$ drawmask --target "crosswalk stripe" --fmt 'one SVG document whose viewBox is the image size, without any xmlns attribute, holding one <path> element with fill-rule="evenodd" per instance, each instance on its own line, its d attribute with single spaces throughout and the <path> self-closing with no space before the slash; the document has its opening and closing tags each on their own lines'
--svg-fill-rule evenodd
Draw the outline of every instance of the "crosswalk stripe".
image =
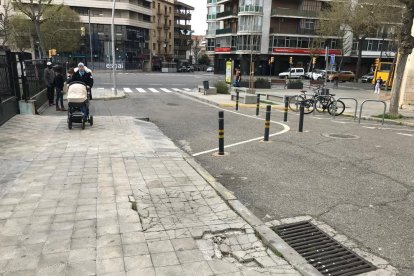
<svg viewBox="0 0 414 276">
<path fill-rule="evenodd" d="M 133 93 L 133 91 L 129 88 L 123 88 L 124 92 L 127 93 Z"/>
<path fill-rule="evenodd" d="M 148 88 L 151 92 L 155 93 L 159 93 L 159 91 L 154 88 Z"/>
<path fill-rule="evenodd" d="M 160 88 L 161 90 L 167 93 L 171 93 L 173 91 L 166 89 L 168 88 Z"/>
<path fill-rule="evenodd" d="M 401 133 L 396 133 L 399 135 L 408 136 L 409 137 L 413 137 L 414 135 L 413 134 Z"/>
<path fill-rule="evenodd" d="M 173 88 L 171 89 L 177 92 L 180 92 L 182 90 L 177 88 Z"/>
<path fill-rule="evenodd" d="M 147 93 L 147 91 L 146 91 L 142 88 L 136 88 L 136 90 L 140 93 Z"/>
<path fill-rule="evenodd" d="M 187 88 L 183 88 L 183 90 L 188 91 L 192 91 L 192 89 Z"/>
</svg>

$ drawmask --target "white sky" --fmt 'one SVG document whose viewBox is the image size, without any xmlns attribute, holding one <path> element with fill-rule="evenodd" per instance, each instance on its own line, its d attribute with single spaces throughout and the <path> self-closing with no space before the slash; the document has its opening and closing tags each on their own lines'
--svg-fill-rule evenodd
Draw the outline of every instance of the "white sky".
<svg viewBox="0 0 414 276">
<path fill-rule="evenodd" d="M 194 34 L 199 35 L 205 35 L 207 28 L 206 17 L 207 19 L 207 1 L 205 0 L 179 0 L 184 3 L 185 3 L 194 7 L 195 9 L 193 13 L 191 22 L 192 28 L 195 32 Z"/>
</svg>

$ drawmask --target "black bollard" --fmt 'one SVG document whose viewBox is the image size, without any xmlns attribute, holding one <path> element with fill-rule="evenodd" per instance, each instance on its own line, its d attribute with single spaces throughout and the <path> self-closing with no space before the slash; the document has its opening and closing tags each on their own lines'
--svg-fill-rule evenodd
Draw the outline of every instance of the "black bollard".
<svg viewBox="0 0 414 276">
<path fill-rule="evenodd" d="M 285 96 L 285 100 L 284 113 L 284 120 L 282 121 L 287 122 L 288 118 L 288 111 L 289 101 L 289 97 Z"/>
<path fill-rule="evenodd" d="M 265 124 L 264 141 L 269 141 L 270 125 L 271 108 L 271 105 L 267 105 L 266 110 Z"/>
<path fill-rule="evenodd" d="M 259 112 L 260 102 L 260 94 L 257 95 L 256 111 L 256 116 L 259 116 Z"/>
<path fill-rule="evenodd" d="M 299 132 L 303 132 L 304 115 L 304 106 L 302 103 L 300 106 L 300 110 L 299 125 Z"/>
<path fill-rule="evenodd" d="M 236 88 L 236 111 L 240 110 L 239 109 L 239 90 L 238 92 Z"/>
<path fill-rule="evenodd" d="M 223 111 L 219 111 L 219 137 L 218 135 L 219 141 L 219 150 L 218 154 L 220 155 L 224 155 L 224 113 Z"/>
</svg>

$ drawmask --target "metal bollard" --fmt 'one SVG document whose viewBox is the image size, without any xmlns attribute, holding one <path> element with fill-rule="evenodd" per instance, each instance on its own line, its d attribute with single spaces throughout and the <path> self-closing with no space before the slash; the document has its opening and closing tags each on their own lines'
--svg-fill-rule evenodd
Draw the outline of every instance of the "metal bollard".
<svg viewBox="0 0 414 276">
<path fill-rule="evenodd" d="M 288 111 L 289 101 L 289 97 L 285 96 L 285 100 L 284 113 L 284 117 L 283 121 L 286 122 L 287 122 L 288 118 Z"/>
<path fill-rule="evenodd" d="M 218 134 L 219 142 L 219 150 L 218 154 L 220 155 L 224 155 L 224 113 L 223 111 L 219 111 L 219 136 Z"/>
<path fill-rule="evenodd" d="M 259 112 L 260 102 L 260 94 L 257 95 L 256 111 L 256 116 L 259 116 Z"/>
<path fill-rule="evenodd" d="M 271 105 L 267 105 L 266 110 L 265 124 L 264 141 L 269 141 L 270 125 L 271 108 Z"/>
<path fill-rule="evenodd" d="M 236 90 L 236 111 L 240 110 L 239 109 L 239 91 Z"/>
<path fill-rule="evenodd" d="M 303 132 L 304 115 L 304 106 L 302 103 L 300 106 L 300 110 L 299 125 L 299 132 Z"/>
</svg>

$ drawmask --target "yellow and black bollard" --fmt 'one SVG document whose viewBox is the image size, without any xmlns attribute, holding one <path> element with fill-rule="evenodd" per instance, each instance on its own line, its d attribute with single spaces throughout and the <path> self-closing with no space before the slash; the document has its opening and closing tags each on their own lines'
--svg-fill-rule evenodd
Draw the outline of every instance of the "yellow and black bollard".
<svg viewBox="0 0 414 276">
<path fill-rule="evenodd" d="M 288 111 L 289 101 L 289 97 L 287 96 L 285 96 L 285 98 L 284 105 L 285 103 L 284 110 L 284 120 L 282 121 L 287 122 L 288 118 Z"/>
<path fill-rule="evenodd" d="M 239 92 L 236 88 L 236 111 L 240 110 L 239 109 Z"/>
<path fill-rule="evenodd" d="M 219 150 L 218 155 L 224 155 L 224 113 L 223 111 L 219 111 L 219 146 Z"/>
<path fill-rule="evenodd" d="M 256 116 L 259 116 L 260 100 L 260 94 L 257 94 L 256 110 Z"/>
<path fill-rule="evenodd" d="M 264 141 L 269 141 L 270 127 L 270 121 L 271 109 L 271 105 L 267 105 L 266 110 L 265 124 Z"/>
</svg>

